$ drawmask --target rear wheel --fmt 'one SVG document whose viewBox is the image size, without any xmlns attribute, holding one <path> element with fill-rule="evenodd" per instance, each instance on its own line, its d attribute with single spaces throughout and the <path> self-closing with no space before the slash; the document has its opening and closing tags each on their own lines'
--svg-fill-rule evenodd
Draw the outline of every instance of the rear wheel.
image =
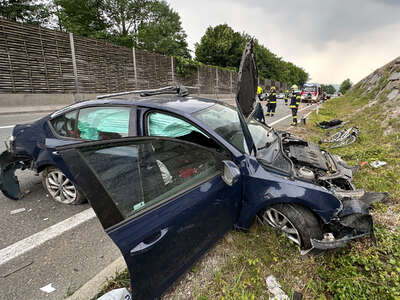
<svg viewBox="0 0 400 300">
<path fill-rule="evenodd" d="M 72 205 L 80 204 L 85 202 L 85 198 L 81 195 L 75 186 L 65 175 L 62 171 L 57 168 L 53 167 L 48 167 L 43 171 L 42 176 L 42 183 L 46 191 L 52 198 L 54 200 L 63 204 L 67 204 Z"/>
<path fill-rule="evenodd" d="M 278 204 L 267 208 L 260 213 L 259 216 L 263 224 L 271 226 L 280 231 L 288 238 L 303 249 L 309 249 L 312 247 L 311 243 L 311 239 L 322 239 L 323 235 L 319 222 L 312 212 L 304 207 L 293 204 Z"/>
</svg>

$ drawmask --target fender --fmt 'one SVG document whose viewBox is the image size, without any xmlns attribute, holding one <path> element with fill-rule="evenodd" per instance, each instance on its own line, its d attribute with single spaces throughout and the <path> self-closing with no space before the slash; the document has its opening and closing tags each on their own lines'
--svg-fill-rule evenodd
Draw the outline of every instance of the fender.
<svg viewBox="0 0 400 300">
<path fill-rule="evenodd" d="M 323 188 L 310 183 L 298 180 L 290 181 L 285 177 L 265 171 L 261 166 L 252 174 L 243 174 L 244 189 L 243 187 L 242 205 L 236 226 L 246 229 L 250 227 L 254 218 L 259 211 L 264 208 L 279 203 L 294 203 L 309 209 L 315 213 L 325 224 L 329 223 L 332 218 L 337 215 L 342 208 L 342 204 L 340 200 L 335 197 L 331 192 Z"/>
</svg>

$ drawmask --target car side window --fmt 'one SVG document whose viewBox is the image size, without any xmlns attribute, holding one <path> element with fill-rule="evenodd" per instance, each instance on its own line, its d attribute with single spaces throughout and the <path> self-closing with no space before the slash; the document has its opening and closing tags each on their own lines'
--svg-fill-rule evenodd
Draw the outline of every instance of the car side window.
<svg viewBox="0 0 400 300">
<path fill-rule="evenodd" d="M 180 137 L 189 134 L 193 132 L 201 132 L 195 127 L 189 123 L 173 116 L 161 113 L 150 113 L 148 117 L 148 131 L 150 136 Z"/>
<path fill-rule="evenodd" d="M 82 151 L 83 156 L 109 194 L 118 209 L 125 218 L 129 217 L 144 209 L 158 204 L 190 189 L 221 173 L 222 165 L 215 152 L 209 150 L 202 147 L 178 141 L 152 140 L 133 142 L 128 146 L 109 146 L 105 145 L 100 149 L 93 149 L 86 151 Z"/>
<path fill-rule="evenodd" d="M 50 121 L 51 124 L 55 132 L 59 135 L 63 137 L 75 137 L 76 135 L 75 128 L 77 116 L 77 111 L 72 111 L 59 116 L 51 120 Z"/>
<path fill-rule="evenodd" d="M 89 108 L 84 108 L 80 110 L 78 118 L 77 129 L 78 138 L 89 140 L 93 140 L 114 139 L 128 136 L 129 131 L 130 109 L 129 107 L 91 107 Z"/>
<path fill-rule="evenodd" d="M 158 136 L 175 138 L 186 141 L 192 142 L 202 146 L 217 149 L 218 151 L 222 151 L 221 147 L 215 141 L 200 130 L 188 122 L 179 118 L 166 114 L 157 112 L 153 112 L 147 115 L 147 132 L 149 136 Z"/>
</svg>

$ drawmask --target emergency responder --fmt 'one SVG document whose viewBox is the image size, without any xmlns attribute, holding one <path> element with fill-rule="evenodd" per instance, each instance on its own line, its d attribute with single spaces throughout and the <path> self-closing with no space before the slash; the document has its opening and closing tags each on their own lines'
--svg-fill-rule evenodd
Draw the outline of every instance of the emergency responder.
<svg viewBox="0 0 400 300">
<path fill-rule="evenodd" d="M 291 88 L 291 98 L 290 107 L 292 111 L 292 115 L 293 119 L 292 126 L 296 126 L 297 124 L 297 117 L 298 107 L 300 103 L 300 92 L 297 85 L 293 84 Z"/>
<path fill-rule="evenodd" d="M 263 88 L 262 90 L 261 86 L 258 85 L 257 90 L 257 95 L 260 101 L 262 101 Z"/>
<path fill-rule="evenodd" d="M 285 105 L 288 105 L 289 94 L 289 90 L 287 89 L 286 88 L 284 95 L 284 99 Z"/>
<path fill-rule="evenodd" d="M 276 108 L 277 102 L 276 88 L 273 85 L 270 90 L 270 93 L 268 97 L 267 110 L 267 116 L 274 116 Z"/>
</svg>

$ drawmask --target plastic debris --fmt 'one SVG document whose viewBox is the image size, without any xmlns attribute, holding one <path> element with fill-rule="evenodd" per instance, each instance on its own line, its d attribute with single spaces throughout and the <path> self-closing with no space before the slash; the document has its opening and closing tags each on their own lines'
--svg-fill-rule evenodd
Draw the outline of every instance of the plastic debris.
<svg viewBox="0 0 400 300">
<path fill-rule="evenodd" d="M 24 208 L 19 208 L 21 209 L 17 209 L 10 211 L 11 216 L 12 215 L 23 212 L 27 209 Z"/>
<path fill-rule="evenodd" d="M 365 161 L 361 163 L 360 166 L 361 168 L 368 164 L 368 163 L 369 162 Z"/>
<path fill-rule="evenodd" d="M 118 289 L 115 289 L 108 292 L 96 300 L 131 300 L 132 298 L 131 294 L 129 292 L 126 288 L 122 288 Z"/>
<path fill-rule="evenodd" d="M 49 218 L 44 218 L 43 221 L 45 221 L 49 220 Z"/>
<path fill-rule="evenodd" d="M 374 168 L 378 168 L 386 165 L 387 163 L 384 161 L 373 161 L 370 165 Z"/>
<path fill-rule="evenodd" d="M 279 283 L 273 275 L 269 275 L 265 280 L 268 290 L 273 296 L 273 297 L 269 299 L 273 300 L 289 300 L 289 298 L 283 291 Z"/>
<path fill-rule="evenodd" d="M 55 291 L 56 290 L 52 285 L 52 283 L 49 283 L 49 284 L 39 289 L 42 291 L 46 293 L 51 293 Z"/>
</svg>

